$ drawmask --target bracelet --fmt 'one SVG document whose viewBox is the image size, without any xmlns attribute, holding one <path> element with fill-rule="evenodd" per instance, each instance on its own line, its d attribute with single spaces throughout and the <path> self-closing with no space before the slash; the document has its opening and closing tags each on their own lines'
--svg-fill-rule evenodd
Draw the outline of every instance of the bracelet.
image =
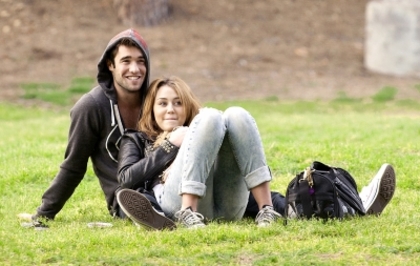
<svg viewBox="0 0 420 266">
<path fill-rule="evenodd" d="M 170 153 L 171 151 L 174 147 L 175 146 L 171 143 L 170 143 L 167 139 L 163 141 L 160 145 L 167 153 Z"/>
</svg>

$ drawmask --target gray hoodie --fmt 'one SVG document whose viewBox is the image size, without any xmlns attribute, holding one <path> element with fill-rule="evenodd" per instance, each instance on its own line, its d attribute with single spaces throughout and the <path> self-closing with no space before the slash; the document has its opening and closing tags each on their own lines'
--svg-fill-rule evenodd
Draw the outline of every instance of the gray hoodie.
<svg viewBox="0 0 420 266">
<path fill-rule="evenodd" d="M 119 115 L 118 103 L 112 75 L 108 68 L 106 59 L 109 52 L 121 38 L 127 37 L 136 41 L 146 60 L 147 73 L 141 89 L 143 102 L 147 91 L 149 81 L 150 65 L 149 53 L 147 45 L 143 38 L 135 30 L 129 29 L 120 33 L 110 40 L 98 64 L 98 71 L 97 80 L 99 85 L 83 96 L 73 107 L 70 113 L 71 121 L 65 157 L 58 173 L 42 197 L 42 204 L 37 210 L 36 217 L 45 217 L 53 220 L 56 214 L 61 210 L 66 202 L 71 196 L 85 175 L 89 157 L 91 160 L 94 171 L 99 180 L 100 185 L 105 195 L 108 209 L 111 215 L 116 215 L 118 210 L 115 195 L 119 187 L 117 176 L 119 142 L 125 130 L 124 122 Z"/>
</svg>

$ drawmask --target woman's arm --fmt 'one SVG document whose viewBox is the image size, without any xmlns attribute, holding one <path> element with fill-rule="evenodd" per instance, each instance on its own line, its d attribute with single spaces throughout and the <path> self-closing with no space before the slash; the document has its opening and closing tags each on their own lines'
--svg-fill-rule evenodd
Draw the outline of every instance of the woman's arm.
<svg viewBox="0 0 420 266">
<path fill-rule="evenodd" d="M 161 174 L 164 170 L 173 160 L 175 158 L 179 148 L 168 141 L 165 141 L 157 147 L 146 157 L 144 153 L 145 145 L 139 132 L 129 133 L 124 135 L 121 141 L 119 156 L 118 179 L 121 187 L 126 188 L 135 189 L 145 186 L 145 182 L 150 181 Z"/>
</svg>

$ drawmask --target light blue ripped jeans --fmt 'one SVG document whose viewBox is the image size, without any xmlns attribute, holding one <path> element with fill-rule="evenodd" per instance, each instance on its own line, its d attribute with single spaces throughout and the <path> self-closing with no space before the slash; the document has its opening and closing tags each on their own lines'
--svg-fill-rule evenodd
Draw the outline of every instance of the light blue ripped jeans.
<svg viewBox="0 0 420 266">
<path fill-rule="evenodd" d="M 174 213 L 180 210 L 182 201 L 181 194 L 186 193 L 196 195 L 200 197 L 197 211 L 209 219 L 237 220 L 242 218 L 248 202 L 249 190 L 272 179 L 270 171 L 267 165 L 261 139 L 255 121 L 247 111 L 239 107 L 230 107 L 224 112 L 211 108 L 203 108 L 193 120 L 185 137 L 176 158 L 171 167 L 161 196 L 157 199 L 167 217 L 174 218 Z"/>
</svg>

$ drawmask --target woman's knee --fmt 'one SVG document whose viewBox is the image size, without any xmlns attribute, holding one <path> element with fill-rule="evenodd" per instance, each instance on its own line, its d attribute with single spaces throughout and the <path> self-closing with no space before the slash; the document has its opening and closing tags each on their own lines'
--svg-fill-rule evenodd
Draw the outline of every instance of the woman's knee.
<svg viewBox="0 0 420 266">
<path fill-rule="evenodd" d="M 252 119 L 252 117 L 249 113 L 248 111 L 241 107 L 235 106 L 231 107 L 230 107 L 225 110 L 224 115 L 225 119 L 229 120 L 230 121 L 239 121 Z"/>
<path fill-rule="evenodd" d="M 236 117 L 247 116 L 249 115 L 248 111 L 241 107 L 237 106 L 231 106 L 233 107 L 228 107 L 224 112 L 224 116 L 229 117 Z"/>
<path fill-rule="evenodd" d="M 235 107 L 230 107 L 226 109 L 223 115 L 225 120 L 228 127 L 228 128 L 231 127 L 244 130 L 255 123 L 255 121 L 248 111 L 241 107 L 233 106 Z"/>
<path fill-rule="evenodd" d="M 218 110 L 213 108 L 201 108 L 199 112 L 194 119 L 191 124 L 194 125 L 202 124 L 202 125 L 211 129 L 212 128 L 217 128 L 223 124 L 223 119 L 222 114 L 223 113 Z"/>
</svg>

